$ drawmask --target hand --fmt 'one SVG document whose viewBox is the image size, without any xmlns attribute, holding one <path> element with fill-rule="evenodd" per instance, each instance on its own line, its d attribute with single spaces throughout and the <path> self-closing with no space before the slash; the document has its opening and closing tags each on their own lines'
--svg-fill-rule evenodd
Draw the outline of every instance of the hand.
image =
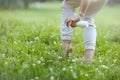
<svg viewBox="0 0 120 80">
<path fill-rule="evenodd" d="M 70 17 L 65 20 L 66 27 L 67 25 L 69 27 L 70 26 L 74 28 L 75 26 L 76 28 L 76 22 L 80 21 L 81 19 L 82 18 L 78 15 L 77 15 Z"/>
</svg>

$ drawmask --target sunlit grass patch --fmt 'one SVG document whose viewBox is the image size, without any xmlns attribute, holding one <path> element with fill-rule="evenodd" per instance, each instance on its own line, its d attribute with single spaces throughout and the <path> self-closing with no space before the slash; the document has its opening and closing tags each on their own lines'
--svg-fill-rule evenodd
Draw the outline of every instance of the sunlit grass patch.
<svg viewBox="0 0 120 80">
<path fill-rule="evenodd" d="M 97 42 L 95 54 L 94 61 L 93 63 L 83 63 L 82 60 L 84 48 L 83 35 L 82 29 L 80 28 L 76 28 L 73 33 L 72 45 L 74 50 L 73 51 L 72 56 L 69 58 L 62 58 L 61 53 L 60 32 L 59 28 L 60 22 L 60 3 L 51 3 L 43 3 L 43 8 L 38 10 L 34 9 L 25 10 L 11 11 L 0 11 L 0 80 L 119 80 L 120 78 L 120 65 L 119 67 L 120 59 L 120 51 L 119 46 L 120 48 L 119 39 L 120 41 L 119 32 L 120 27 L 119 29 L 120 24 L 119 22 L 120 18 L 119 13 L 119 6 L 111 8 L 112 7 L 106 7 L 96 16 L 95 21 L 97 28 Z"/>
</svg>

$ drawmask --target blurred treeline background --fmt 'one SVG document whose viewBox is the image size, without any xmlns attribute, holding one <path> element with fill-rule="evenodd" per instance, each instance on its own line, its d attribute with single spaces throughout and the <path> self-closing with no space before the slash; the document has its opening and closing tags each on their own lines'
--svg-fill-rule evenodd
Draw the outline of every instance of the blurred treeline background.
<svg viewBox="0 0 120 80">
<path fill-rule="evenodd" d="M 19 9 L 24 8 L 22 9 L 26 8 L 24 9 L 29 9 L 31 3 L 35 3 L 37 4 L 35 5 L 40 5 L 36 3 L 44 2 L 54 2 L 63 1 L 61 0 L 0 0 L 0 9 L 16 9 L 14 10 Z M 120 4 L 120 0 L 109 0 L 108 5 L 112 6 L 118 4 Z"/>
</svg>

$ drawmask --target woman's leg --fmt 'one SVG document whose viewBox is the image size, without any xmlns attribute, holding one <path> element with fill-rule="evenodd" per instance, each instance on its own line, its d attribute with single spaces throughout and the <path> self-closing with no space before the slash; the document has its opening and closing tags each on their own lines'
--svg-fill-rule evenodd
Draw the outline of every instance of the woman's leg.
<svg viewBox="0 0 120 80">
<path fill-rule="evenodd" d="M 94 19 L 91 17 L 94 17 L 102 8 L 107 2 L 109 0 L 93 0 L 95 1 L 91 1 L 91 2 L 88 9 L 87 10 L 85 15 L 86 19 L 84 19 L 90 23 L 89 27 L 83 29 L 84 35 L 84 43 L 85 47 L 84 56 L 85 61 L 92 61 L 93 60 L 94 52 L 96 44 L 96 26 L 94 24 Z"/>
<path fill-rule="evenodd" d="M 88 27 L 84 28 L 83 27 L 84 37 L 84 47 L 85 45 L 84 57 L 85 61 L 92 61 L 94 54 L 94 52 L 96 44 L 96 26 L 94 25 L 94 21 L 91 17 L 91 19 L 87 19 L 89 23 L 90 23 Z"/>
<path fill-rule="evenodd" d="M 70 45 L 71 41 L 71 40 L 73 29 L 72 27 L 67 27 L 65 23 L 64 24 L 65 18 L 66 20 L 69 16 L 70 17 L 74 15 L 74 11 L 72 7 L 68 4 L 67 3 L 66 1 L 63 1 L 62 10 L 62 16 L 60 30 L 61 34 L 62 46 L 62 50 L 64 55 L 70 55 L 68 54 L 72 52 L 72 49 Z"/>
</svg>

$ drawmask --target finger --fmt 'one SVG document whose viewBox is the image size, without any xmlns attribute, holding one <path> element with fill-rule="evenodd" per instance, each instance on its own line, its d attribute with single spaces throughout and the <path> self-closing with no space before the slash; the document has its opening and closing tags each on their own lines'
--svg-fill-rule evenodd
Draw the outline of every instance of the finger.
<svg viewBox="0 0 120 80">
<path fill-rule="evenodd" d="M 71 27 L 72 21 L 70 21 L 68 26 Z"/>
<path fill-rule="evenodd" d="M 71 18 L 66 18 L 68 19 L 65 19 L 64 23 L 66 24 L 70 19 Z"/>
<path fill-rule="evenodd" d="M 69 20 L 68 22 L 67 20 L 66 26 L 68 26 L 69 27 L 71 23 L 71 20 Z"/>
<path fill-rule="evenodd" d="M 74 22 L 72 25 L 74 29 L 75 25 L 76 26 Z"/>
<path fill-rule="evenodd" d="M 65 19 L 64 23 L 66 24 L 69 19 L 67 19 L 69 18 Z"/>
<path fill-rule="evenodd" d="M 68 26 L 68 24 L 70 21 L 70 19 L 68 17 L 65 21 L 66 26 Z"/>
<path fill-rule="evenodd" d="M 76 27 L 76 22 L 72 21 L 72 24 L 71 25 L 73 28 Z"/>
<path fill-rule="evenodd" d="M 75 23 L 74 21 L 73 26 L 76 27 L 76 22 Z"/>
</svg>

